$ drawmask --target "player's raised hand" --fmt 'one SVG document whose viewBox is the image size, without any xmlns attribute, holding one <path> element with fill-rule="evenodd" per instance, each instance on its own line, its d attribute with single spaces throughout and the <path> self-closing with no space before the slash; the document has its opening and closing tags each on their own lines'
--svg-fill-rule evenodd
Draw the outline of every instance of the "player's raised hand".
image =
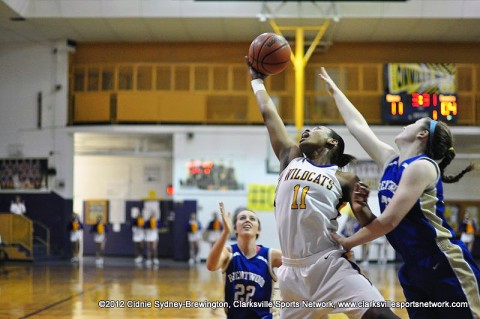
<svg viewBox="0 0 480 319">
<path fill-rule="evenodd" d="M 331 78 L 324 67 L 321 67 L 321 72 L 320 70 L 319 76 L 325 81 L 327 88 L 328 91 L 330 95 L 333 95 L 334 89 L 338 88 L 337 87 L 335 83 Z"/>
<path fill-rule="evenodd" d="M 255 69 L 254 69 L 252 65 L 249 61 L 249 60 L 248 56 L 245 56 L 245 60 L 247 65 L 249 68 L 250 75 L 252 80 L 259 79 L 264 80 L 266 76 L 266 75 L 259 72 Z"/>
<path fill-rule="evenodd" d="M 224 206 L 223 202 L 220 202 L 219 205 L 220 213 L 222 218 L 224 229 L 228 234 L 230 234 L 233 228 L 233 226 L 231 218 L 231 214 L 226 212 Z"/>
</svg>

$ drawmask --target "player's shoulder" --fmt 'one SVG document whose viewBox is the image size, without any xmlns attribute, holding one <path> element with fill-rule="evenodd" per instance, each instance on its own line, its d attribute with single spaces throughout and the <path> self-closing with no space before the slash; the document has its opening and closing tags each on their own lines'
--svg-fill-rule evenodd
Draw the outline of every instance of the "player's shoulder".
<svg viewBox="0 0 480 319">
<path fill-rule="evenodd" d="M 410 163 L 405 169 L 403 173 L 403 177 L 406 181 L 410 181 L 416 183 L 426 183 L 432 186 L 436 183 L 440 175 L 440 171 L 437 164 L 429 158 L 423 157 Z"/>
<path fill-rule="evenodd" d="M 415 160 L 410 163 L 409 164 L 407 168 L 409 172 L 414 172 L 420 174 L 436 173 L 438 166 L 435 161 L 427 157 L 421 157 L 416 160 Z"/>
<path fill-rule="evenodd" d="M 338 170 L 337 170 L 335 174 L 337 178 L 342 185 L 351 185 L 353 186 L 357 181 L 358 183 L 359 179 L 357 175 L 355 173 L 351 172 L 346 172 Z"/>
</svg>

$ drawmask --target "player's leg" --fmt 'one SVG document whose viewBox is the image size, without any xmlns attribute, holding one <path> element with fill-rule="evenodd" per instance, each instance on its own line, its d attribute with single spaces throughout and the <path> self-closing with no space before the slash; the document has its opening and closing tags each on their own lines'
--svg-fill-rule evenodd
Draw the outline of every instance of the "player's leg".
<svg viewBox="0 0 480 319">
<path fill-rule="evenodd" d="M 388 306 L 384 298 L 380 293 L 360 271 L 360 268 L 344 254 L 340 255 L 337 253 L 328 258 L 330 261 L 329 269 L 325 276 L 331 279 L 324 285 L 329 294 L 324 296 L 324 300 L 334 300 L 336 308 L 332 310 L 334 313 L 344 312 L 349 318 L 356 319 L 367 319 L 380 318 L 399 319 Z"/>
</svg>

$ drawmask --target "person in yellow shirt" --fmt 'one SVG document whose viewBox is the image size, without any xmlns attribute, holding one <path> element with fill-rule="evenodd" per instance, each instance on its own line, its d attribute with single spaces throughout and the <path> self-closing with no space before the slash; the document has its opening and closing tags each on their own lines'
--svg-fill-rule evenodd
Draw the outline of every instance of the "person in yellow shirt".
<svg viewBox="0 0 480 319">
<path fill-rule="evenodd" d="M 68 230 L 70 234 L 70 238 L 72 250 L 72 254 L 71 263 L 75 263 L 79 262 L 79 256 L 81 232 L 83 229 L 83 225 L 80 220 L 79 215 L 73 212 L 71 220 L 68 225 Z"/>
<path fill-rule="evenodd" d="M 460 238 L 462 242 L 464 242 L 470 252 L 472 252 L 475 239 L 476 226 L 475 221 L 470 216 L 469 212 L 465 212 L 463 221 L 462 222 L 460 226 L 461 237 Z"/>
<path fill-rule="evenodd" d="M 94 235 L 94 240 L 96 248 L 96 265 L 100 267 L 103 266 L 104 262 L 103 257 L 105 248 L 106 240 L 106 233 L 109 230 L 107 224 L 103 222 L 103 217 L 99 216 L 96 223 L 91 229 L 91 233 L 95 234 Z"/>
<path fill-rule="evenodd" d="M 209 242 L 211 246 L 212 247 L 218 239 L 219 239 L 223 229 L 222 223 L 218 217 L 218 213 L 214 211 L 212 215 L 212 219 L 209 223 L 205 233 L 207 242 Z"/>
<path fill-rule="evenodd" d="M 132 239 L 134 244 L 135 264 L 140 265 L 143 260 L 144 249 L 145 235 L 145 228 L 144 230 L 145 221 L 142 212 L 139 208 L 135 207 L 132 210 L 132 220 L 131 224 L 132 230 Z"/>
<path fill-rule="evenodd" d="M 145 232 L 146 252 L 147 258 L 145 264 L 148 267 L 152 267 L 152 261 L 154 266 L 159 266 L 158 251 L 158 238 L 159 240 L 158 231 L 158 221 L 154 212 L 144 212 L 145 219 L 148 215 L 150 217 L 146 220 L 144 226 Z"/>
<path fill-rule="evenodd" d="M 187 229 L 189 245 L 189 264 L 193 264 L 198 262 L 199 243 L 200 237 L 200 231 L 202 228 L 200 223 L 198 220 L 195 212 L 192 212 L 189 220 L 187 224 Z"/>
</svg>

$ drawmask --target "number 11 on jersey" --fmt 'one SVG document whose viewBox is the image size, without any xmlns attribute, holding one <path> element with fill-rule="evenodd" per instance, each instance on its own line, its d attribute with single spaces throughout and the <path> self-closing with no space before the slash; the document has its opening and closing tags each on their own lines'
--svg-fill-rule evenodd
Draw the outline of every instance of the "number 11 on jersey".
<svg viewBox="0 0 480 319">
<path fill-rule="evenodd" d="M 291 209 L 306 209 L 306 203 L 305 199 L 308 191 L 309 191 L 310 187 L 308 186 L 303 187 L 301 192 L 300 203 L 298 203 L 298 199 L 297 199 L 299 192 L 301 186 L 298 183 L 294 188 L 293 198 L 292 202 Z"/>
</svg>

